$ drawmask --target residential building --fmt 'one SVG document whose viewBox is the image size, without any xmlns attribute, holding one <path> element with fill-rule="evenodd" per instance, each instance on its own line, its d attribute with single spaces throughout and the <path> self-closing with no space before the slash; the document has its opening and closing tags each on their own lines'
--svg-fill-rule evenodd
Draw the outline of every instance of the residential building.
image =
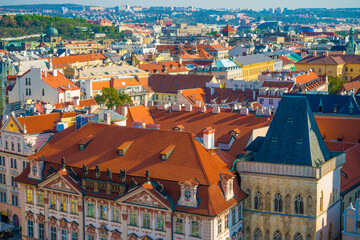
<svg viewBox="0 0 360 240">
<path fill-rule="evenodd" d="M 49 102 L 50 103 L 58 103 L 71 101 L 72 102 L 74 98 L 80 99 L 80 88 L 72 82 L 66 77 L 56 69 L 52 71 L 43 71 L 39 68 L 32 68 L 22 75 L 16 78 L 16 81 L 11 85 L 8 93 L 9 95 L 9 101 L 10 103 L 27 99 Z"/>
<path fill-rule="evenodd" d="M 14 179 L 19 174 L 26 169 L 29 161 L 27 157 L 39 150 L 44 143 L 58 131 L 65 127 L 69 123 L 61 123 L 68 118 L 75 117 L 76 113 L 72 112 L 70 113 L 53 113 L 44 115 L 21 117 L 17 118 L 13 115 L 10 115 L 4 122 L 1 129 L 0 154 L 0 209 L 2 221 L 10 223 L 17 228 L 20 227 L 20 218 L 23 217 L 20 207 L 21 203 L 20 192 L 18 184 Z"/>
<path fill-rule="evenodd" d="M 74 54 L 87 54 L 91 53 L 96 52 L 99 50 L 104 49 L 104 47 L 101 43 L 95 42 L 71 42 L 67 43 L 64 43 L 62 46 L 63 49 L 68 49 Z"/>
<path fill-rule="evenodd" d="M 149 77 L 148 82 L 149 87 L 155 92 L 150 100 L 160 103 L 161 102 L 174 104 L 177 103 L 177 99 L 178 91 L 180 90 L 196 88 L 205 88 L 207 83 L 212 82 L 217 83 L 215 76 L 195 75 L 153 75 Z"/>
<path fill-rule="evenodd" d="M 67 56 L 59 57 L 52 57 L 48 60 L 51 60 L 52 67 L 55 69 L 63 69 L 67 67 L 76 66 L 77 68 L 84 67 L 89 67 L 93 66 L 102 65 L 106 59 L 106 58 L 103 54 L 99 53 L 92 53 L 90 54 L 80 54 Z M 73 77 L 69 76 L 65 70 L 64 73 L 68 78 L 72 79 Z"/>
<path fill-rule="evenodd" d="M 232 170 L 231 160 L 212 150 L 212 135 L 215 131 L 208 127 L 204 132 L 203 144 L 196 140 L 191 133 L 156 130 L 157 126 L 148 125 L 149 129 L 122 127 L 111 125 L 88 123 L 83 126 L 79 125 L 62 131 L 70 131 L 76 128 L 75 134 L 65 135 L 56 135 L 37 153 L 31 156 L 29 165 L 16 180 L 20 185 L 22 218 L 21 222 L 23 239 L 44 237 L 48 239 L 68 238 L 77 239 L 136 239 L 140 238 L 183 239 L 223 239 L 235 236 L 240 240 L 242 233 L 242 201 L 246 196 L 238 184 L 239 179 Z M 132 126 L 139 126 L 136 122 Z"/>
<path fill-rule="evenodd" d="M 188 70 L 185 64 L 180 63 L 182 62 L 176 61 L 160 61 L 162 62 L 153 63 L 149 63 L 141 64 L 137 66 L 140 69 L 144 71 L 149 72 L 150 75 L 155 74 L 167 74 L 171 75 L 184 74 L 188 74 Z"/>
<path fill-rule="evenodd" d="M 265 137 L 257 137 L 246 149 L 250 152 L 236 162 L 236 168 L 242 179 L 242 187 L 249 196 L 245 201 L 244 212 L 244 239 L 332 239 L 340 238 L 340 207 L 341 203 L 340 192 L 340 184 L 341 168 L 345 161 L 345 154 L 341 152 L 331 152 L 327 149 L 307 100 L 304 96 L 284 96 L 269 127 Z"/>
<path fill-rule="evenodd" d="M 245 80 L 253 80 L 257 79 L 258 74 L 259 75 L 263 72 L 269 71 L 273 71 L 274 69 L 274 60 L 264 54 L 254 54 L 256 55 L 251 55 L 235 57 L 234 60 L 241 68 L 242 70 L 242 78 Z"/>
<path fill-rule="evenodd" d="M 221 31 L 224 36 L 231 36 L 235 35 L 236 32 L 228 23 Z"/>
<path fill-rule="evenodd" d="M 229 49 L 226 47 L 220 44 L 209 44 L 207 45 L 203 44 L 199 44 L 196 46 L 198 50 L 200 50 L 202 49 L 208 53 L 215 58 L 220 59 L 224 58 L 229 56 Z"/>
</svg>

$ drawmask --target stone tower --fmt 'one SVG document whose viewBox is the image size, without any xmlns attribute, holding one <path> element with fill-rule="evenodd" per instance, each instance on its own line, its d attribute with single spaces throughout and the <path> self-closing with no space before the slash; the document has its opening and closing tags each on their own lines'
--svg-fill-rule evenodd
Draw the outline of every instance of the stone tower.
<svg viewBox="0 0 360 240">
<path fill-rule="evenodd" d="M 340 170 L 345 160 L 345 153 L 330 152 L 325 145 L 312 112 L 306 98 L 302 96 L 284 96 L 281 101 L 265 137 L 257 137 L 246 149 L 249 153 L 237 161 L 236 167 L 241 179 L 242 189 L 249 195 L 246 201 L 244 209 L 244 229 L 245 239 L 286 239 L 291 240 L 334 239 L 340 236 Z"/>
</svg>

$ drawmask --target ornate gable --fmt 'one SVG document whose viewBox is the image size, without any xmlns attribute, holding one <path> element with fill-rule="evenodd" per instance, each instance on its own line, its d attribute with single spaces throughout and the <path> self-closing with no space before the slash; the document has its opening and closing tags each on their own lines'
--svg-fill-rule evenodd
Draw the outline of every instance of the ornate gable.
<svg viewBox="0 0 360 240">
<path fill-rule="evenodd" d="M 55 174 L 55 175 L 46 180 L 42 183 L 41 182 L 40 187 L 45 188 L 51 189 L 57 191 L 66 192 L 76 194 L 80 194 L 80 192 L 66 179 L 61 175 L 59 174 Z"/>
<path fill-rule="evenodd" d="M 10 117 L 2 129 L 4 131 L 16 133 L 21 133 L 21 130 L 18 125 L 14 120 L 12 117 Z"/>
<path fill-rule="evenodd" d="M 162 196 L 154 190 L 150 191 L 147 189 L 141 187 L 141 188 L 138 189 L 124 196 L 120 201 L 125 203 L 139 205 L 150 207 L 168 209 L 170 210 L 170 206 L 167 199 Z M 159 196 L 155 196 L 155 194 L 157 195 Z"/>
</svg>

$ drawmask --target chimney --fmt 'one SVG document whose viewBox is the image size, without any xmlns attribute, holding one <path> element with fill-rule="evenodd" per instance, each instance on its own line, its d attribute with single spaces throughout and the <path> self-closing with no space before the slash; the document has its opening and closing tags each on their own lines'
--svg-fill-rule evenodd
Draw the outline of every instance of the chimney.
<svg viewBox="0 0 360 240">
<path fill-rule="evenodd" d="M 203 105 L 201 107 L 201 112 L 204 113 L 206 112 L 206 107 L 207 106 Z"/>
<path fill-rule="evenodd" d="M 111 118 L 110 113 L 105 113 L 104 116 L 104 120 L 107 125 L 111 125 Z"/>
<path fill-rule="evenodd" d="M 121 108 L 121 115 L 125 116 L 126 117 L 128 113 L 128 107 L 124 106 Z"/>
<path fill-rule="evenodd" d="M 47 71 L 44 71 L 44 77 L 47 78 Z"/>
<path fill-rule="evenodd" d="M 313 51 L 313 55 L 314 57 L 317 56 L 317 51 Z"/>
<path fill-rule="evenodd" d="M 327 57 L 329 56 L 329 52 L 327 50 L 324 55 Z"/>
<path fill-rule="evenodd" d="M 307 71 L 306 74 L 307 75 L 309 76 L 309 71 Z"/>
<path fill-rule="evenodd" d="M 243 116 L 247 116 L 248 112 L 248 108 L 244 107 L 240 108 L 240 115 Z"/>
<path fill-rule="evenodd" d="M 159 130 L 160 130 L 160 124 L 146 124 L 146 129 Z"/>
<path fill-rule="evenodd" d="M 216 106 L 214 106 L 212 112 L 212 113 L 216 114 L 220 113 L 220 107 Z"/>
<path fill-rule="evenodd" d="M 257 108 L 256 111 L 256 116 L 263 116 L 263 109 L 261 108 Z"/>
<path fill-rule="evenodd" d="M 172 107 L 172 111 L 176 112 L 180 112 L 182 108 L 180 104 L 174 104 Z"/>
<path fill-rule="evenodd" d="M 57 70 L 55 68 L 53 71 L 53 76 L 55 76 L 56 78 L 57 74 Z"/>
<path fill-rule="evenodd" d="M 185 112 L 191 112 L 192 110 L 192 105 L 188 104 L 185 104 Z"/>
<path fill-rule="evenodd" d="M 75 96 L 74 98 L 73 96 L 73 106 L 78 106 L 79 104 L 79 97 Z"/>
<path fill-rule="evenodd" d="M 212 127 L 208 127 L 203 130 L 203 145 L 204 145 L 206 149 L 210 149 L 214 148 L 214 141 L 215 129 L 210 128 Z"/>
</svg>

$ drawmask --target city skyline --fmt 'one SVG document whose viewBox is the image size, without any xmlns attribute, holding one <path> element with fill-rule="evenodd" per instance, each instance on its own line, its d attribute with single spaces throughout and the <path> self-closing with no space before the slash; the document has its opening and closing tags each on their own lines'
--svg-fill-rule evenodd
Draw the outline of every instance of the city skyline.
<svg viewBox="0 0 360 240">
<path fill-rule="evenodd" d="M 24 0 L 15 0 L 10 3 L 4 0 L 0 0 L 0 6 L 9 5 L 44 4 L 65 4 L 69 3 L 83 5 L 88 5 L 108 7 L 112 7 L 120 5 L 129 5 L 133 6 L 137 5 L 145 7 L 156 6 L 172 6 L 185 7 L 192 6 L 202 8 L 239 8 L 243 9 L 248 8 L 256 10 L 260 10 L 266 8 L 273 8 L 282 7 L 291 9 L 302 8 L 360 8 L 360 3 L 356 0 L 345 0 L 340 2 L 333 0 L 317 0 L 319 1 L 305 0 L 300 2 L 292 0 L 291 1 L 283 0 L 270 1 L 262 0 L 256 0 L 249 2 L 239 2 L 232 0 L 225 3 L 216 1 L 199 0 L 195 1 L 185 0 L 180 2 L 159 0 L 145 2 L 138 0 L 125 0 L 120 2 L 115 0 L 104 0 L 100 6 L 99 1 L 91 0 L 86 1 L 78 0 L 34 0 L 30 1 Z"/>
</svg>

